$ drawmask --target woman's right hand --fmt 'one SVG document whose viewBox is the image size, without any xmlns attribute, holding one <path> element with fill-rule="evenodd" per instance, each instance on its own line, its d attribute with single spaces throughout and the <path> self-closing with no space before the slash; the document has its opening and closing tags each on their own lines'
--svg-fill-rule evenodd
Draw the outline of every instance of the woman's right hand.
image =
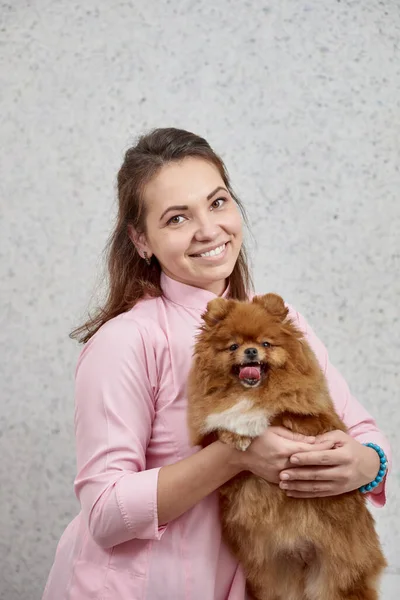
<svg viewBox="0 0 400 600">
<path fill-rule="evenodd" d="M 270 426 L 258 437 L 254 439 L 250 446 L 245 452 L 241 452 L 241 461 L 243 466 L 243 470 L 247 470 L 271 483 L 280 483 L 279 475 L 281 471 L 291 466 L 289 459 L 294 454 L 300 452 L 314 450 L 327 450 L 333 446 L 329 441 L 322 444 L 316 444 L 314 436 L 307 436 L 293 432 L 285 427 L 275 426 Z"/>
</svg>

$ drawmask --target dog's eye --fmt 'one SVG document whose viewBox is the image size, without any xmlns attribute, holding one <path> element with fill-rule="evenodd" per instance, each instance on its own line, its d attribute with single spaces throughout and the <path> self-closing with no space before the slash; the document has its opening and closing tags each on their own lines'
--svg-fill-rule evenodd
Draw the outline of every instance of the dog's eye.
<svg viewBox="0 0 400 600">
<path fill-rule="evenodd" d="M 229 349 L 230 351 L 234 351 L 238 349 L 239 347 L 239 345 L 237 344 L 232 344 Z"/>
<path fill-rule="evenodd" d="M 271 347 L 271 343 L 270 343 L 266 341 L 262 343 L 263 346 L 267 348 Z"/>
</svg>

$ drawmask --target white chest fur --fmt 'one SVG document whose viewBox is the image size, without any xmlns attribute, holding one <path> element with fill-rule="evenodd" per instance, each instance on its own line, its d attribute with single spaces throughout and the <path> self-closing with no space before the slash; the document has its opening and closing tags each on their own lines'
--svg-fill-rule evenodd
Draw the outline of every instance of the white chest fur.
<svg viewBox="0 0 400 600">
<path fill-rule="evenodd" d="M 255 409 L 252 401 L 248 399 L 244 398 L 236 403 L 231 407 L 221 412 L 212 414 L 207 417 L 204 428 L 204 433 L 209 433 L 218 430 L 226 430 L 236 434 L 251 437 L 257 437 L 265 430 L 269 423 L 267 415 L 265 411 L 259 408 Z"/>
</svg>

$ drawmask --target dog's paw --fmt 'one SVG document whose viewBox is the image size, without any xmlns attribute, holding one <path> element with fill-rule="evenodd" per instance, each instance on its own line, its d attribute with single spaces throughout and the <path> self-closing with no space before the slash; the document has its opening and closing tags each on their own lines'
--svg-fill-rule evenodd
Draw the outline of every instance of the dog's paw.
<svg viewBox="0 0 400 600">
<path fill-rule="evenodd" d="M 253 439 L 247 436 L 243 436 L 227 431 L 219 431 L 219 440 L 228 445 L 232 446 L 241 451 L 245 451 L 250 445 Z"/>
</svg>

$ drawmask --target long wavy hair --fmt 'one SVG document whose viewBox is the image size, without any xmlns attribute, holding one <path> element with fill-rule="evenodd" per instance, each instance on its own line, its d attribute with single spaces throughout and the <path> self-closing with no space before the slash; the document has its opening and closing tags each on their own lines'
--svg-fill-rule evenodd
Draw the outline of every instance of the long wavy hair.
<svg viewBox="0 0 400 600">
<path fill-rule="evenodd" d="M 130 309 L 140 300 L 146 296 L 155 297 L 162 295 L 160 284 L 161 269 L 158 260 L 153 255 L 150 266 L 141 258 L 128 234 L 128 225 L 133 226 L 137 233 L 146 233 L 146 205 L 144 199 L 145 187 L 164 165 L 190 157 L 199 157 L 217 166 L 226 187 L 239 208 L 246 224 L 248 225 L 247 216 L 243 205 L 233 192 L 227 170 L 222 160 L 213 150 L 205 139 L 187 131 L 174 128 L 158 128 L 140 137 L 136 145 L 127 151 L 117 177 L 118 199 L 118 213 L 115 227 L 105 248 L 108 274 L 106 300 L 85 323 L 72 331 L 69 336 L 85 344 L 105 322 Z M 230 285 L 229 298 L 245 300 L 253 287 L 245 246 L 243 244 L 237 260 L 229 279 Z"/>
</svg>

